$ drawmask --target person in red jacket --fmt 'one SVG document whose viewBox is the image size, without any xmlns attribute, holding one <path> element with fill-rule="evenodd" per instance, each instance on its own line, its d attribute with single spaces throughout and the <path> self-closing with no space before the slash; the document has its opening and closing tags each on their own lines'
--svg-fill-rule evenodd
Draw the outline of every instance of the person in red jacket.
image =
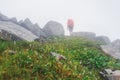
<svg viewBox="0 0 120 80">
<path fill-rule="evenodd" d="M 67 26 L 70 33 L 70 35 L 73 31 L 74 23 L 72 19 L 68 19 Z"/>
</svg>

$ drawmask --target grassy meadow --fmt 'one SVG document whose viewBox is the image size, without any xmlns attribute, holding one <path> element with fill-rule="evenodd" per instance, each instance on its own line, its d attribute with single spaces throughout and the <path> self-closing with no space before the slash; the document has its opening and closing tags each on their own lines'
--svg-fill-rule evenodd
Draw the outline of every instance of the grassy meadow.
<svg viewBox="0 0 120 80">
<path fill-rule="evenodd" d="M 103 52 L 100 47 L 99 43 L 82 38 L 74 37 L 67 37 L 61 38 L 57 37 L 55 38 L 51 38 L 42 43 L 38 42 L 29 42 L 23 41 L 19 42 L 7 41 L 0 39 L 0 80 L 104 80 L 100 77 L 99 72 L 103 69 L 109 68 L 114 69 L 120 69 L 120 61 L 118 60 L 116 60 L 111 57 Z M 56 58 L 55 57 L 50 55 L 50 52 L 55 52 L 60 54 L 66 57 L 66 60 L 56 60 Z"/>
</svg>

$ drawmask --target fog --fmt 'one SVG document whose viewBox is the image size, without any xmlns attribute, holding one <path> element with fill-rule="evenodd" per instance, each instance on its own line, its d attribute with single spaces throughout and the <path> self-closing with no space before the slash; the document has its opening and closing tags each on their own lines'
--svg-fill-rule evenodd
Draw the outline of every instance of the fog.
<svg viewBox="0 0 120 80">
<path fill-rule="evenodd" d="M 74 25 L 75 23 L 74 30 L 75 31 L 85 31 L 94 32 L 98 35 L 104 35 L 108 36 L 111 40 L 116 40 L 114 39 L 120 38 L 120 33 L 119 35 L 120 27 L 120 6 L 120 0 L 0 0 L 0 12 L 9 17 L 15 17 L 19 20 L 24 19 L 28 17 L 33 23 L 37 23 L 39 24 L 41 28 L 50 20 L 54 20 L 59 22 L 63 25 L 66 32 L 66 36 L 68 34 L 67 27 L 66 22 L 67 24 L 67 19 L 69 19 L 70 18 L 74 20 Z"/>
</svg>

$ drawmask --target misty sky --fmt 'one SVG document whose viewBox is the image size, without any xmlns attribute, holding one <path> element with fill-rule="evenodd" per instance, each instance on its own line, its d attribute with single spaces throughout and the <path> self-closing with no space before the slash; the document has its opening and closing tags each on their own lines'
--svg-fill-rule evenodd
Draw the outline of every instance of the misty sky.
<svg viewBox="0 0 120 80">
<path fill-rule="evenodd" d="M 75 24 L 74 31 L 85 31 L 94 32 L 98 35 L 105 35 L 109 37 L 110 39 L 114 40 L 118 38 L 120 38 L 120 33 L 119 35 L 120 29 L 120 0 L 0 0 L 0 12 L 9 17 L 17 17 L 18 20 L 24 19 L 28 17 L 33 23 L 37 23 L 36 22 L 40 25 L 41 29 L 49 20 L 54 20 L 59 22 L 64 26 L 66 33 L 67 34 L 68 34 L 67 27 L 66 22 L 67 24 L 67 19 L 71 18 L 73 19 Z"/>
</svg>

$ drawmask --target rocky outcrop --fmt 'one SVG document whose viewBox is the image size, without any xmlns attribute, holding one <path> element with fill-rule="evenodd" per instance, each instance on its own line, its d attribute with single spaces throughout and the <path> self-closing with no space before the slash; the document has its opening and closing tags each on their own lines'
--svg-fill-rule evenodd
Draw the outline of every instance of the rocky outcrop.
<svg viewBox="0 0 120 80">
<path fill-rule="evenodd" d="M 110 39 L 106 36 L 97 36 L 96 39 L 96 41 L 102 44 L 110 44 L 111 43 Z"/>
<path fill-rule="evenodd" d="M 108 54 L 117 59 L 120 59 L 120 40 L 116 40 L 114 41 L 110 44 L 106 45 L 102 45 L 101 47 L 104 52 Z"/>
<path fill-rule="evenodd" d="M 39 36 L 43 36 L 46 37 L 46 35 L 42 30 L 37 23 L 35 24 L 34 24 L 27 18 L 23 21 L 24 20 L 20 20 L 19 23 L 16 18 L 17 17 L 9 18 L 0 13 L 0 21 L 6 21 L 14 23 L 30 31 L 31 32 L 35 35 L 39 37 Z"/>
<path fill-rule="evenodd" d="M 62 24 L 59 23 L 54 21 L 49 21 L 45 26 L 43 29 L 43 30 L 47 35 L 48 36 L 64 36 L 64 30 Z"/>
<path fill-rule="evenodd" d="M 0 21 L 0 29 L 2 33 L 2 37 L 5 38 L 7 36 L 9 38 L 20 40 L 33 41 L 35 41 L 33 40 L 39 37 L 36 36 L 31 32 L 27 30 L 19 25 L 16 24 L 12 22 L 4 21 Z"/>
<path fill-rule="evenodd" d="M 24 20 L 17 21 L 17 19 L 15 17 L 11 18 L 9 18 L 0 13 L 0 21 L 10 22 L 16 25 L 18 25 L 23 28 L 29 31 L 38 37 L 40 37 L 36 39 L 40 39 L 41 37 L 46 38 L 50 36 L 63 36 L 64 35 L 64 31 L 63 26 L 59 23 L 54 21 L 50 21 L 45 25 L 44 29 L 41 29 L 37 23 L 35 24 L 34 24 L 27 18 L 23 21 Z M 10 32 L 8 31 L 4 30 L 7 32 Z M 17 36 L 16 33 L 15 35 Z"/>
<path fill-rule="evenodd" d="M 23 26 L 25 28 L 30 31 L 34 34 L 39 37 L 39 36 L 43 36 L 46 37 L 45 33 L 44 33 L 37 23 L 36 24 L 32 24 L 32 23 L 27 17 L 24 21 L 20 20 L 22 21 L 19 21 L 19 25 Z"/>
</svg>

